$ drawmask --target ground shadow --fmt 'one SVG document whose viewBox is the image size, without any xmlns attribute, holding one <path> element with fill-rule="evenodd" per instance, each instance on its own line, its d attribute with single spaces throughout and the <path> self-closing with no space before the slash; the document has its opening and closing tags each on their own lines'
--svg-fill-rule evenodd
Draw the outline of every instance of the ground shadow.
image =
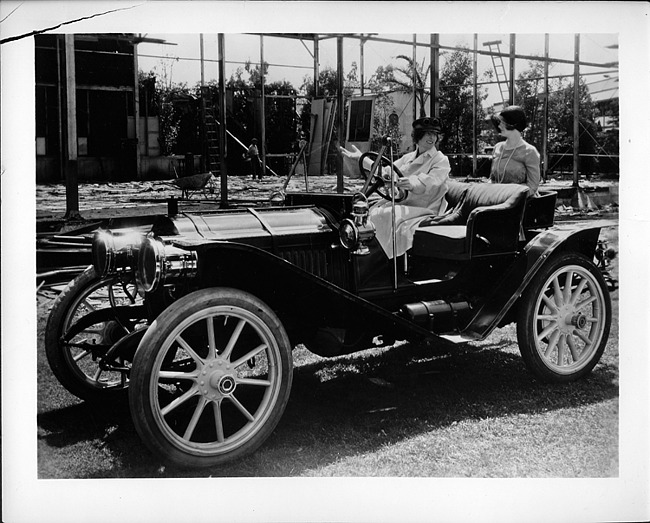
<svg viewBox="0 0 650 523">
<path fill-rule="evenodd" d="M 150 454 L 136 433 L 125 402 L 102 407 L 84 403 L 38 415 L 38 424 L 48 434 L 42 437 L 48 445 L 61 448 L 81 441 L 99 439 L 126 466 L 106 473 L 95 473 L 92 477 L 223 477 L 299 476 L 309 470 L 335 462 L 345 457 L 378 450 L 384 445 L 440 429 L 460 421 L 545 412 L 597 403 L 618 397 L 618 368 L 602 363 L 585 379 L 568 385 L 550 385 L 539 382 L 527 370 L 520 356 L 508 347 L 515 345 L 505 337 L 477 347 L 474 343 L 451 344 L 444 341 L 434 347 L 406 344 L 377 353 L 370 352 L 314 362 L 295 368 L 292 392 L 287 408 L 275 432 L 255 454 L 229 465 L 198 471 L 188 471 L 165 467 Z M 296 451 L 306 447 L 312 449 L 310 461 L 296 460 Z M 341 445 L 341 437 L 352 438 L 353 444 Z"/>
</svg>

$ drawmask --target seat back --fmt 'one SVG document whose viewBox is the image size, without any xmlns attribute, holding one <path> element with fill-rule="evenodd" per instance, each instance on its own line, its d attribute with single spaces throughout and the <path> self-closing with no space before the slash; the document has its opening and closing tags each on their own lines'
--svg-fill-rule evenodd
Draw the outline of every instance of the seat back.
<svg viewBox="0 0 650 523">
<path fill-rule="evenodd" d="M 500 205 L 504 210 L 521 204 L 527 194 L 527 187 L 519 184 L 466 183 L 462 182 L 449 182 L 446 197 L 450 210 L 444 215 L 425 220 L 422 225 L 466 225 L 472 212 L 478 208 Z"/>
<path fill-rule="evenodd" d="M 451 259 L 468 259 L 472 256 L 513 252 L 517 249 L 520 229 L 528 191 L 526 185 L 514 184 L 475 183 L 466 185 L 466 190 L 454 186 L 452 198 L 457 199 L 457 203 L 450 213 L 443 216 L 427 220 L 416 232 L 414 238 L 414 254 Z"/>
<path fill-rule="evenodd" d="M 468 200 L 473 197 L 469 203 L 472 207 L 468 219 L 468 235 L 473 243 L 471 249 L 472 255 L 480 254 L 513 252 L 517 250 L 520 235 L 522 219 L 529 191 L 527 186 L 518 184 L 482 184 L 487 186 L 481 189 L 479 194 L 468 193 Z"/>
<path fill-rule="evenodd" d="M 523 220 L 523 225 L 524 229 L 531 229 L 552 227 L 554 223 L 554 219 L 557 196 L 557 192 L 553 191 L 539 191 L 539 196 L 528 199 L 526 203 Z"/>
<path fill-rule="evenodd" d="M 460 203 L 461 203 L 471 185 L 465 182 L 449 181 L 447 185 L 447 191 L 445 195 L 445 199 L 447 200 L 448 206 L 449 209 L 453 209 Z"/>
<path fill-rule="evenodd" d="M 482 183 L 478 184 L 473 184 L 468 191 L 462 205 L 461 214 L 467 223 L 471 214 L 478 208 L 499 206 L 503 210 L 513 209 L 524 202 L 528 193 L 527 187 L 519 184 L 503 184 Z"/>
</svg>

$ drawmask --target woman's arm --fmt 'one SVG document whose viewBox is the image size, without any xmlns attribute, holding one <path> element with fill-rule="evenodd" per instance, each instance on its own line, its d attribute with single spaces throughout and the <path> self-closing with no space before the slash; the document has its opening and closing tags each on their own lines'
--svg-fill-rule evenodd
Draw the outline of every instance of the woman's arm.
<svg viewBox="0 0 650 523">
<path fill-rule="evenodd" d="M 433 193 L 438 190 L 446 183 L 449 174 L 451 170 L 449 161 L 446 156 L 439 154 L 440 157 L 435 159 L 427 171 L 414 174 L 406 177 L 412 188 L 410 190 L 415 194 Z"/>
<path fill-rule="evenodd" d="M 497 177 L 498 167 L 497 163 L 501 148 L 503 147 L 504 142 L 499 142 L 495 145 L 492 154 L 489 179 L 494 183 L 497 183 Z"/>
<path fill-rule="evenodd" d="M 359 160 L 363 153 L 354 145 L 350 143 L 351 149 L 349 150 L 341 146 L 338 148 L 343 160 L 343 172 L 349 176 L 354 177 L 359 177 Z M 373 162 L 368 158 L 364 158 L 364 166 L 369 172 Z"/>
<path fill-rule="evenodd" d="M 529 196 L 533 196 L 537 193 L 540 182 L 540 155 L 534 146 L 528 146 L 525 157 L 526 179 L 526 184 L 529 189 Z"/>
</svg>

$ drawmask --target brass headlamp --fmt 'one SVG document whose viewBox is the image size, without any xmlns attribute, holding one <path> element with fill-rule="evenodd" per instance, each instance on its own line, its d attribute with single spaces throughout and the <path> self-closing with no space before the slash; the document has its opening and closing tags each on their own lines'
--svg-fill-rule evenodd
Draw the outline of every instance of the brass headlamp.
<svg viewBox="0 0 650 523">
<path fill-rule="evenodd" d="M 136 231 L 119 232 L 115 231 L 100 230 L 94 234 L 92 249 L 92 257 L 93 265 L 97 274 L 101 277 L 106 277 L 120 273 L 134 270 L 137 260 L 139 248 L 144 238 L 143 234 Z"/>
<path fill-rule="evenodd" d="M 341 223 L 339 234 L 341 245 L 356 255 L 365 255 L 370 253 L 367 243 L 375 237 L 375 226 L 368 220 L 369 208 L 367 197 L 362 193 L 357 193 L 354 197 L 352 207 L 352 218 L 344 219 Z"/>
<path fill-rule="evenodd" d="M 188 251 L 165 243 L 159 238 L 150 235 L 143 241 L 140 251 L 137 274 L 138 282 L 145 292 L 151 292 L 157 289 L 159 285 L 173 283 L 180 279 L 188 279 L 196 276 L 198 268 L 198 257 L 196 251 Z"/>
</svg>

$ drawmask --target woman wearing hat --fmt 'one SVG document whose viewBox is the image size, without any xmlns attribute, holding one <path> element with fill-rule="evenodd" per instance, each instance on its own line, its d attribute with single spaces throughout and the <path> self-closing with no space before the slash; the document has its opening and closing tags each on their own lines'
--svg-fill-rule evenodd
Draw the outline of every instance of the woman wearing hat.
<svg viewBox="0 0 650 523">
<path fill-rule="evenodd" d="M 511 106 L 506 108 L 497 115 L 492 117 L 492 121 L 498 133 L 506 138 L 505 141 L 497 143 L 494 149 L 491 166 L 490 179 L 491 183 L 512 183 L 528 185 L 529 190 L 529 196 L 536 196 L 540 181 L 540 156 L 536 148 L 524 140 L 521 134 L 527 126 L 526 116 L 522 108 L 518 106 Z"/>
<path fill-rule="evenodd" d="M 424 217 L 436 216 L 445 212 L 447 204 L 444 197 L 447 191 L 450 169 L 449 159 L 437 149 L 441 136 L 441 126 L 438 118 L 424 117 L 413 121 L 412 139 L 415 145 L 415 150 L 403 156 L 394 163 L 404 176 L 396 181 L 396 187 L 409 191 L 407 198 L 395 205 L 396 241 L 396 256 L 400 256 L 411 248 L 415 230 Z M 375 226 L 377 239 L 388 257 L 393 258 L 392 231 L 392 217 L 391 202 L 383 200 L 371 208 L 369 218 Z M 357 163 L 362 153 L 357 147 L 353 146 L 352 152 L 340 147 L 343 158 Z M 370 159 L 366 159 L 370 171 Z"/>
</svg>

